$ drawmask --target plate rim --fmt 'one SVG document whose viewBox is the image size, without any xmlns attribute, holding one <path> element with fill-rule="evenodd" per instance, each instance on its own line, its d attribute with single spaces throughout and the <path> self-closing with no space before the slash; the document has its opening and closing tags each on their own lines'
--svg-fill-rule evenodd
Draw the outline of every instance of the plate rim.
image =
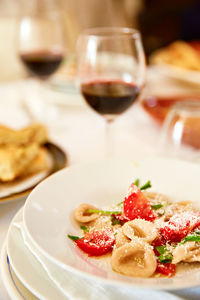
<svg viewBox="0 0 200 300">
<path fill-rule="evenodd" d="M 17 285 L 13 278 L 11 277 L 9 268 L 7 260 L 8 257 L 6 248 L 7 238 L 6 238 L 1 249 L 1 256 L 0 254 L 1 262 L 1 268 L 0 266 L 1 272 L 1 276 L 4 287 L 6 291 L 11 298 L 11 299 L 20 300 L 28 300 L 28 298 L 25 298 L 25 297 L 18 286 Z M 23 286 L 23 283 L 22 284 Z"/>
<path fill-rule="evenodd" d="M 39 300 L 41 299 L 48 300 L 49 291 L 48 295 L 44 295 L 44 291 L 41 291 L 41 289 L 38 289 L 37 285 L 33 285 L 33 282 L 30 282 L 27 278 L 26 280 L 26 275 L 27 271 L 22 273 L 15 265 L 16 260 L 14 259 L 11 251 L 10 242 L 13 238 L 13 235 L 17 236 L 13 233 L 13 230 L 21 230 L 15 227 L 15 222 L 21 222 L 23 215 L 24 204 L 15 214 L 11 221 L 11 222 L 9 226 L 6 238 L 6 252 L 9 259 L 10 265 L 11 268 L 13 272 L 22 285 L 24 289 L 28 291 L 31 295 L 33 297 Z M 45 289 L 49 288 L 49 284 L 52 284 L 52 288 L 57 290 L 62 295 L 62 291 L 57 287 L 53 287 L 54 283 L 49 276 L 47 271 L 41 265 L 40 259 L 39 261 L 38 259 L 39 269 L 40 267 L 39 272 L 33 271 L 37 273 L 34 275 L 41 276 L 39 280 L 44 280 L 44 282 L 47 277 L 52 282 L 46 283 Z M 35 262 L 36 259 L 37 261 L 37 257 L 32 258 L 30 255 L 34 256 L 34 255 L 26 244 L 23 240 L 23 236 L 22 233 L 20 233 L 22 241 L 21 243 L 18 238 L 17 240 L 18 244 L 20 242 L 20 246 L 24 248 L 28 253 L 26 260 L 26 262 L 28 258 L 28 263 L 30 268 L 28 268 L 28 271 Z M 41 270 L 46 274 L 42 276 L 40 273 Z M 53 295 L 57 298 L 55 299 L 62 297 L 59 295 Z M 66 299 L 64 294 L 62 299 Z M 21 248 L 16 251 L 21 251 Z M 27 266 L 27 261 L 26 263 L 26 268 Z M 42 277 L 45 276 L 45 279 Z M 17 219 L 21 219 L 20 221 Z M 22 255 L 21 252 L 20 255 Z M 24 270 L 24 265 L 23 268 Z M 25 300 L 27 299 L 22 299 Z"/>
<path fill-rule="evenodd" d="M 182 68 L 179 67 L 171 64 L 161 63 L 159 64 L 153 64 L 150 66 L 156 67 L 157 71 L 158 70 L 169 77 L 175 78 L 175 79 L 187 82 L 194 85 L 199 85 L 200 75 L 200 71 L 190 70 Z"/>
</svg>

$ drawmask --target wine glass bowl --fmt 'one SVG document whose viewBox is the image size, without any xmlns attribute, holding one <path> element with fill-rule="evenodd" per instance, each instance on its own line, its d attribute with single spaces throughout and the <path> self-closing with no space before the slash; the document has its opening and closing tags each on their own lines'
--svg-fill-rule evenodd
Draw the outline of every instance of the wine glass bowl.
<svg viewBox="0 0 200 300">
<path fill-rule="evenodd" d="M 145 78 L 145 58 L 140 34 L 137 30 L 128 28 L 93 28 L 85 31 L 80 37 L 77 44 L 78 62 L 78 82 L 82 94 L 88 105 L 101 115 L 108 121 L 114 120 L 116 116 L 127 110 L 137 99 L 143 87 Z"/>
<path fill-rule="evenodd" d="M 41 79 L 45 79 L 51 75 L 57 70 L 61 63 L 63 58 L 62 54 L 51 50 L 52 51 L 46 50 L 42 50 L 44 51 L 36 51 L 28 53 L 22 53 L 21 55 L 21 59 L 25 65 L 32 75 L 40 77 Z"/>
<path fill-rule="evenodd" d="M 66 47 L 66 40 L 64 37 L 63 20 L 59 9 L 57 9 L 53 4 L 57 5 L 55 1 L 37 0 L 29 1 L 30 6 L 29 10 L 24 13 L 19 20 L 17 51 L 20 59 L 28 73 L 32 77 L 36 79 L 35 81 L 30 80 L 30 86 L 28 81 L 27 86 L 23 86 L 21 102 L 23 108 L 27 114 L 30 121 L 34 121 L 45 122 L 50 126 L 55 123 L 55 119 L 58 123 L 58 108 L 54 105 L 50 99 L 54 97 L 53 92 L 50 93 L 49 87 L 47 81 L 57 70 L 61 64 L 65 55 Z"/>
<path fill-rule="evenodd" d="M 20 21 L 19 27 L 18 42 L 18 51 L 22 62 L 29 72 L 31 74 L 41 79 L 46 79 L 50 76 L 57 70 L 61 63 L 63 59 L 64 55 L 64 43 L 62 23 L 59 14 L 55 12 L 44 11 L 37 14 L 22 17 Z"/>
</svg>

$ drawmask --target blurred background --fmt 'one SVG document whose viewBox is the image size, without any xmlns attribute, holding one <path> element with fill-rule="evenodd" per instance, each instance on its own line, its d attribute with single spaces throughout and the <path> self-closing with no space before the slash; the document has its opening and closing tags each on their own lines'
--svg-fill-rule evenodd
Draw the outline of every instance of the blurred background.
<svg viewBox="0 0 200 300">
<path fill-rule="evenodd" d="M 167 45 L 176 40 L 194 41 L 200 39 L 200 1 L 194 0 L 170 0 L 166 1 L 152 0 L 57 0 L 55 1 L 51 0 L 41 1 L 41 3 L 46 4 L 53 9 L 60 10 L 63 18 L 63 24 L 66 35 L 66 46 L 67 52 L 71 54 L 75 52 L 75 48 L 77 37 L 83 29 L 91 27 L 108 26 L 125 26 L 138 28 L 142 33 L 145 50 L 147 57 L 155 50 L 159 48 Z M 0 64 L 1 68 L 0 75 L 0 80 L 3 81 L 18 79 L 24 77 L 25 71 L 17 55 L 16 36 L 18 27 L 17 22 L 21 16 L 32 13 L 35 1 L 31 0 L 0 0 L 0 37 L 1 41 L 0 48 Z"/>
<path fill-rule="evenodd" d="M 8 205 L 0 208 L 0 248 L 5 237 L 8 226 L 14 214 L 23 204 L 26 197 L 34 185 L 53 172 L 65 166 L 112 156 L 130 159 L 134 166 L 138 157 L 152 156 L 173 157 L 200 164 L 200 0 L 23 0 L 0 0 L 0 147 L 1 153 L 0 168 L 0 203 L 11 201 Z M 84 29 L 97 27 L 120 27 L 116 29 L 101 29 L 101 34 L 82 34 L 76 47 L 77 40 Z M 40 137 L 41 130 L 46 137 L 37 143 L 35 154 L 26 162 L 25 158 L 35 144 L 33 137 Z M 164 178 L 171 182 L 171 173 L 163 170 Z M 7 168 L 13 177 L 6 178 L 1 176 Z M 9 299 L 2 292 L 2 284 L 0 279 L 0 299 Z M 200 299 L 200 293 L 194 295 L 189 299 Z M 198 186 L 194 193 L 194 199 L 198 199 Z M 141 36 L 137 33 L 132 28 L 136 28 L 141 32 Z M 5 256 L 6 271 L 8 267 L 8 261 Z M 17 154 L 23 147 L 22 156 Z M 15 201 L 21 199 L 21 192 L 24 199 L 20 202 Z M 18 254 L 13 256 L 20 262 Z M 176 176 L 176 166 L 172 171 Z M 190 178 L 188 187 L 194 179 Z M 18 278 L 25 278 L 24 273 Z M 35 285 L 30 290 L 37 290 Z M 158 191 L 165 185 L 160 185 Z M 44 295 L 43 299 L 50 299 Z"/>
</svg>

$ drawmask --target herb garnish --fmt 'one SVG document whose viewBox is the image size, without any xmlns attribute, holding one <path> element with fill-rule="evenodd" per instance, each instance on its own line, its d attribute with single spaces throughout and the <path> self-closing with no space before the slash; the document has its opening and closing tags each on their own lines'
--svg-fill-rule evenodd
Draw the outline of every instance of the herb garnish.
<svg viewBox="0 0 200 300">
<path fill-rule="evenodd" d="M 89 232 L 89 229 L 84 225 L 80 226 L 80 228 L 85 232 Z"/>
<path fill-rule="evenodd" d="M 77 236 L 67 235 L 68 237 L 69 238 L 74 241 L 79 240 L 81 238 Z"/>
<path fill-rule="evenodd" d="M 157 246 L 156 249 L 159 253 L 160 254 L 164 254 L 164 253 L 166 249 L 167 248 L 163 245 L 161 246 Z"/>
<path fill-rule="evenodd" d="M 190 234 L 183 239 L 179 244 L 181 245 L 188 241 L 191 241 L 200 242 L 200 232 L 195 232 L 194 234 Z"/>
<path fill-rule="evenodd" d="M 96 209 L 88 209 L 87 208 L 86 213 L 96 213 L 104 215 L 118 215 L 122 214 L 122 211 L 107 211 Z"/>
<path fill-rule="evenodd" d="M 140 186 L 140 190 L 145 190 L 152 187 L 151 182 L 152 181 L 147 181 L 141 188 Z"/>
<path fill-rule="evenodd" d="M 140 180 L 141 179 L 137 178 L 134 183 L 137 187 L 139 187 L 140 181 Z"/>
<path fill-rule="evenodd" d="M 156 247 L 156 250 L 159 252 L 160 256 L 159 255 L 158 260 L 162 263 L 171 263 L 173 258 L 172 254 L 169 251 L 166 247 L 167 246 L 162 245 L 164 246 L 160 246 Z"/>
<path fill-rule="evenodd" d="M 152 204 L 151 207 L 152 209 L 157 210 L 163 207 L 163 204 L 159 203 L 157 204 Z"/>
</svg>

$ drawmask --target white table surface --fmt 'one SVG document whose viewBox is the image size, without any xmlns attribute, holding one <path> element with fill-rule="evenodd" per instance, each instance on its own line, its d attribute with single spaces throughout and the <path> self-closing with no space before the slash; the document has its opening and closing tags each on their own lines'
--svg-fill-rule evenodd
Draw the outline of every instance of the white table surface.
<svg viewBox="0 0 200 300">
<path fill-rule="evenodd" d="M 1 107 L 0 114 L 0 123 L 19 128 L 26 125 L 35 119 L 43 122 L 48 126 L 50 139 L 62 147 L 67 152 L 70 164 L 80 163 L 84 161 L 95 160 L 105 155 L 104 132 L 104 122 L 102 118 L 93 112 L 85 105 L 80 96 L 70 95 L 44 91 L 42 94 L 44 102 L 41 106 L 42 112 L 38 113 L 33 106 L 34 114 L 30 114 L 24 106 L 22 100 L 26 99 L 28 90 L 28 95 L 33 97 L 35 90 L 35 83 L 31 81 L 29 82 L 14 82 L 0 85 L 0 90 L 1 98 L 0 103 Z M 113 145 L 113 156 L 124 156 L 133 157 L 138 154 L 151 155 L 155 155 L 159 153 L 158 144 L 160 133 L 160 129 L 143 110 L 140 105 L 136 104 L 125 113 L 117 119 L 112 128 Z M 24 201 L 14 201 L 16 202 L 0 204 L 0 250 L 6 235 L 9 224 L 17 211 L 24 203 Z M 154 80 L 155 85 L 151 84 L 151 88 L 158 89 L 157 93 L 166 93 L 166 88 L 169 84 L 169 90 L 167 87 L 167 93 L 175 93 L 185 89 L 183 86 L 173 85 L 165 79 L 161 84 Z M 0 300 L 7 300 L 9 297 L 4 287 L 0 276 Z M 52 99 L 57 99 L 57 104 L 53 104 Z M 31 105 L 37 103 L 31 100 Z M 193 300 L 199 298 L 189 298 Z"/>
</svg>

